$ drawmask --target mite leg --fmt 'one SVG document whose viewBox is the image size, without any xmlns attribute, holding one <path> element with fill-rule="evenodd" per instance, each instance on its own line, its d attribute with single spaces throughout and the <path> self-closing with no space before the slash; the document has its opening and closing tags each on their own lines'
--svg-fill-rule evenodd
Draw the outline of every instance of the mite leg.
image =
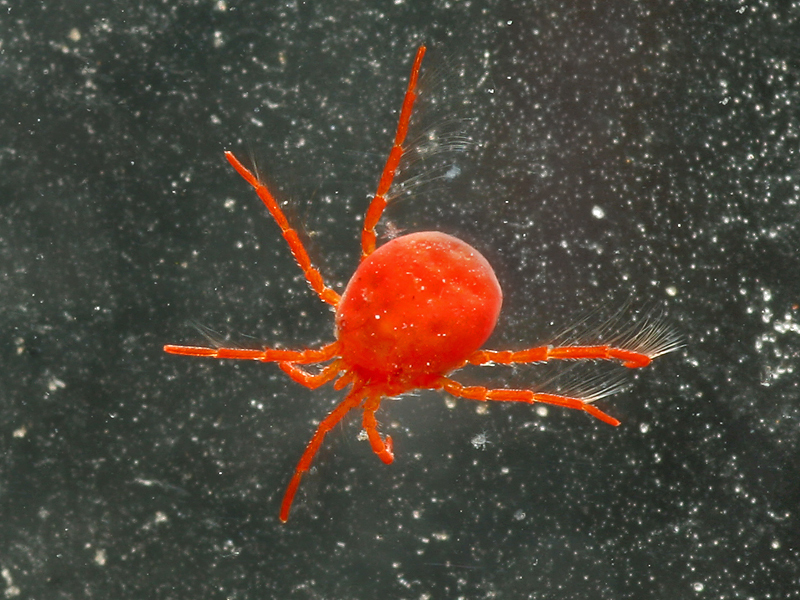
<svg viewBox="0 0 800 600">
<path fill-rule="evenodd" d="M 479 350 L 469 357 L 467 362 L 476 365 L 491 363 L 504 364 L 542 362 L 553 360 L 618 360 L 625 366 L 629 368 L 647 367 L 653 360 L 648 354 L 605 345 L 597 345 L 595 346 L 570 346 L 558 347 L 542 346 L 519 351 L 507 351 Z"/>
<path fill-rule="evenodd" d="M 295 363 L 285 362 L 280 362 L 279 367 L 294 381 L 312 390 L 317 388 L 335 379 L 343 369 L 341 360 L 337 360 L 327 366 L 318 373 L 314 374 L 310 373 Z"/>
<path fill-rule="evenodd" d="M 377 421 L 375 417 L 375 412 L 380 407 L 381 396 L 371 396 L 365 403 L 363 411 L 363 428 L 367 433 L 373 452 L 386 464 L 391 464 L 394 460 L 392 436 L 387 435 L 384 442 L 377 430 Z"/>
<path fill-rule="evenodd" d="M 680 337 L 661 319 L 648 317 L 641 323 L 632 327 L 607 344 L 559 346 L 543 346 L 517 351 L 505 351 L 479 350 L 467 359 L 468 363 L 479 365 L 493 362 L 501 364 L 544 362 L 550 360 L 619 360 L 625 367 L 632 368 L 644 367 L 657 357 L 677 350 L 683 346 Z"/>
<path fill-rule="evenodd" d="M 284 213 L 277 202 L 264 184 L 246 168 L 240 162 L 231 152 L 225 151 L 225 157 L 236 170 L 254 189 L 280 228 L 283 236 L 287 243 L 294 257 L 312 288 L 323 301 L 333 306 L 337 305 L 340 297 L 338 293 L 325 285 L 320 272 L 312 265 L 308 254 L 296 230 L 291 227 Z"/>
<path fill-rule="evenodd" d="M 507 401 L 528 403 L 532 404 L 538 402 L 550 404 L 583 411 L 608 424 L 618 426 L 621 422 L 610 416 L 591 404 L 580 399 L 552 394 L 535 392 L 528 390 L 506 389 L 491 389 L 480 386 L 465 386 L 449 378 L 443 377 L 436 382 L 435 388 L 443 389 L 452 395 L 457 397 L 481 401 Z"/>
<path fill-rule="evenodd" d="M 362 260 L 374 251 L 376 239 L 375 227 L 379 221 L 387 204 L 385 196 L 390 188 L 403 153 L 403 147 L 406 137 L 414 103 L 417 96 L 416 90 L 421 63 L 427 47 L 422 44 L 417 51 L 410 76 L 409 81 L 399 117 L 395 138 L 380 179 L 377 190 L 366 212 L 362 232 Z"/>
<path fill-rule="evenodd" d="M 277 349 L 265 349 L 261 350 L 249 349 L 201 347 L 197 346 L 165 345 L 163 348 L 165 352 L 178 355 L 206 357 L 224 359 L 254 360 L 264 362 L 287 362 L 305 364 L 323 362 L 331 359 L 338 355 L 339 349 L 339 342 L 333 342 L 318 349 L 305 349 L 300 351 Z"/>
<path fill-rule="evenodd" d="M 304 452 L 287 487 L 281 506 L 280 515 L 280 520 L 285 523 L 288 519 L 292 502 L 304 473 L 309 469 L 313 459 L 323 441 L 326 434 L 352 409 L 359 405 L 364 395 L 364 391 L 361 387 L 352 389 L 342 402 L 327 415 L 319 425 L 314 435 L 308 443 Z"/>
</svg>

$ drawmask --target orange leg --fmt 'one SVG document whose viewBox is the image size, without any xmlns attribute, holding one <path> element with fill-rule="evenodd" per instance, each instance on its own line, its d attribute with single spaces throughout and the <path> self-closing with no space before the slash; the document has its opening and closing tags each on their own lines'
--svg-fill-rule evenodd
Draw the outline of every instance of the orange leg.
<svg viewBox="0 0 800 600">
<path fill-rule="evenodd" d="M 376 238 L 375 227 L 379 221 L 387 204 L 385 196 L 388 192 L 393 180 L 401 158 L 414 103 L 417 97 L 416 90 L 418 78 L 422 60 L 427 48 L 423 44 L 418 50 L 413 64 L 409 81 L 402 106 L 394 141 L 382 173 L 377 190 L 366 212 L 362 232 L 362 260 L 375 250 Z"/>
<path fill-rule="evenodd" d="M 377 421 L 375 417 L 375 412 L 379 408 L 381 400 L 381 396 L 371 396 L 365 403 L 363 414 L 363 428 L 367 433 L 373 452 L 386 464 L 391 464 L 394 460 L 392 436 L 387 435 L 384 442 L 377 430 Z"/>
<path fill-rule="evenodd" d="M 284 213 L 265 185 L 258 180 L 250 171 L 241 164 L 231 152 L 225 151 L 225 157 L 236 170 L 255 190 L 280 228 L 283 235 L 296 261 L 302 270 L 309 283 L 321 300 L 333 306 L 338 305 L 340 295 L 332 289 L 326 286 L 319 271 L 312 266 L 309 256 L 302 243 L 296 230 L 291 227 Z"/>
<path fill-rule="evenodd" d="M 188 356 L 208 357 L 222 359 L 256 360 L 263 362 L 286 362 L 307 364 L 327 361 L 337 356 L 340 347 L 337 341 L 317 349 L 306 349 L 301 351 L 274 349 L 253 350 L 247 349 L 198 347 L 194 346 L 165 345 L 163 349 L 166 353 Z"/>
<path fill-rule="evenodd" d="M 479 350 L 469 357 L 467 362 L 476 365 L 491 363 L 505 364 L 520 363 L 543 362 L 551 360 L 568 360 L 572 359 L 591 360 L 620 360 L 625 367 L 636 368 L 648 366 L 651 362 L 653 357 L 650 353 L 639 352 L 632 350 L 604 345 L 594 346 L 576 346 L 554 347 L 544 346 L 518 351 L 505 351 Z"/>
<path fill-rule="evenodd" d="M 280 520 L 285 523 L 288 519 L 292 502 L 303 474 L 309 469 L 313 459 L 323 441 L 326 434 L 352 409 L 357 407 L 361 402 L 365 393 L 364 388 L 359 386 L 352 389 L 341 403 L 328 414 L 319 425 L 315 433 L 309 442 L 297 466 L 288 486 L 283 499 L 280 512 Z"/>
<path fill-rule="evenodd" d="M 651 315 L 638 324 L 632 326 L 614 340 L 607 344 L 560 346 L 543 346 L 517 351 L 478 350 L 464 362 L 479 365 L 489 363 L 509 364 L 518 363 L 545 362 L 551 360 L 619 360 L 627 368 L 638 368 L 647 366 L 657 357 L 675 351 L 683 345 L 681 340 L 668 325 L 659 318 Z"/>
<path fill-rule="evenodd" d="M 295 363 L 285 362 L 280 362 L 279 367 L 294 381 L 312 390 L 317 388 L 333 380 L 342 371 L 343 365 L 341 360 L 337 360 L 327 366 L 317 374 L 313 374 L 309 373 Z"/>
<path fill-rule="evenodd" d="M 441 377 L 433 388 L 440 388 L 457 397 L 481 401 L 502 401 L 523 402 L 532 404 L 538 402 L 556 405 L 572 409 L 584 411 L 602 421 L 614 426 L 620 425 L 620 421 L 606 414 L 591 404 L 580 399 L 545 393 L 539 393 L 528 390 L 506 389 L 490 389 L 480 386 L 465 386 L 449 378 Z"/>
<path fill-rule="evenodd" d="M 352 371 L 345 371 L 340 378 L 335 381 L 333 386 L 335 390 L 339 391 L 343 389 L 355 381 L 357 375 Z"/>
</svg>

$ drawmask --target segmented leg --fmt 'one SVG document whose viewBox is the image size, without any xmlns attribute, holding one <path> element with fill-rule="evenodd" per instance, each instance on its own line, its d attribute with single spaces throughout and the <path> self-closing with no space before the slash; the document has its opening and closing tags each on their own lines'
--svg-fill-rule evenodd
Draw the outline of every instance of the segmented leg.
<svg viewBox="0 0 800 600">
<path fill-rule="evenodd" d="M 377 430 L 377 421 L 375 417 L 375 412 L 379 408 L 381 400 L 381 396 L 371 396 L 365 403 L 363 411 L 363 427 L 366 432 L 373 451 L 385 464 L 391 464 L 394 460 L 392 436 L 387 435 L 384 442 Z"/>
<path fill-rule="evenodd" d="M 194 356 L 227 359 L 254 360 L 264 362 L 286 362 L 306 364 L 328 361 L 338 355 L 339 349 L 339 342 L 333 342 L 318 349 L 306 349 L 298 351 L 293 350 L 273 349 L 256 350 L 252 349 L 222 348 L 199 347 L 195 346 L 165 345 L 163 350 L 168 353 L 187 356 Z"/>
<path fill-rule="evenodd" d="M 507 389 L 491 389 L 480 386 L 465 386 L 449 378 L 441 377 L 433 388 L 440 388 L 457 397 L 481 401 L 501 401 L 522 402 L 532 404 L 538 402 L 556 405 L 572 409 L 584 411 L 598 419 L 613 426 L 620 426 L 620 421 L 606 414 L 591 404 L 576 398 L 545 393 L 534 392 L 529 390 Z"/>
<path fill-rule="evenodd" d="M 362 233 L 362 260 L 371 254 L 375 249 L 376 238 L 375 227 L 379 221 L 387 204 L 385 196 L 388 192 L 393 180 L 401 158 L 414 103 L 417 97 L 416 90 L 422 60 L 427 48 L 423 44 L 418 50 L 412 68 L 398 123 L 394 142 L 385 165 L 375 194 L 365 215 Z"/>
<path fill-rule="evenodd" d="M 278 225 L 294 257 L 312 288 L 323 301 L 333 306 L 337 306 L 340 298 L 338 293 L 325 285 L 320 272 L 312 266 L 309 256 L 302 243 L 296 230 L 291 227 L 284 213 L 265 185 L 258 180 L 250 171 L 241 164 L 231 152 L 225 151 L 225 157 L 236 170 L 254 189 Z"/>
<path fill-rule="evenodd" d="M 280 521 L 287 522 L 292 502 L 304 473 L 309 469 L 313 459 L 323 441 L 326 434 L 352 409 L 357 407 L 362 400 L 365 393 L 363 387 L 354 387 L 340 404 L 333 409 L 319 425 L 315 433 L 307 445 L 284 495 L 280 512 Z"/>
<path fill-rule="evenodd" d="M 310 389 L 316 389 L 336 378 L 343 369 L 343 363 L 340 359 L 327 366 L 318 373 L 314 374 L 310 373 L 295 363 L 283 362 L 279 362 L 279 367 L 294 381 Z"/>
<path fill-rule="evenodd" d="M 504 351 L 482 350 L 477 351 L 469 357 L 467 362 L 476 365 L 491 363 L 505 364 L 518 363 L 545 362 L 551 360 L 568 360 L 572 359 L 593 360 L 617 360 L 622 362 L 623 366 L 630 368 L 636 368 L 648 366 L 653 358 L 645 353 L 604 345 L 596 346 L 576 346 L 554 347 L 543 346 L 519 351 Z"/>
</svg>

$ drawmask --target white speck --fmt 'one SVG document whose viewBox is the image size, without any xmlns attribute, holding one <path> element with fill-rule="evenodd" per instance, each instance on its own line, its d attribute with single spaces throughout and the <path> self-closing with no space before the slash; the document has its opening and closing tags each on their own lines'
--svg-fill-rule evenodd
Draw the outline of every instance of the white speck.
<svg viewBox="0 0 800 600">
<path fill-rule="evenodd" d="M 672 297 L 676 296 L 678 292 L 676 287 L 674 286 L 668 286 L 665 290 L 665 291 L 667 295 Z"/>
<path fill-rule="evenodd" d="M 58 390 L 58 389 L 62 389 L 66 387 L 66 384 L 61 380 L 54 376 L 49 380 L 47 388 L 50 392 L 54 392 Z"/>
<path fill-rule="evenodd" d="M 20 595 L 21 591 L 19 587 L 13 585 L 13 582 L 10 570 L 4 567 L 0 573 L 5 581 L 7 586 L 4 592 L 5 597 L 10 598 L 15 597 Z"/>
<path fill-rule="evenodd" d="M 641 423 L 639 427 L 642 434 L 644 434 L 648 433 L 650 429 L 650 425 L 647 423 Z"/>
<path fill-rule="evenodd" d="M 702 592 L 704 589 L 704 584 L 700 582 L 696 582 L 692 584 L 692 587 L 695 592 Z"/>
<path fill-rule="evenodd" d="M 479 433 L 472 437 L 471 442 L 476 449 L 485 450 L 486 445 L 488 442 L 486 431 Z"/>
<path fill-rule="evenodd" d="M 592 214 L 595 218 L 599 219 L 603 219 L 605 216 L 605 211 L 599 206 L 594 206 L 592 209 Z"/>
<path fill-rule="evenodd" d="M 445 173 L 444 178 L 448 180 L 453 180 L 461 174 L 461 170 L 458 166 L 454 165 Z"/>
</svg>

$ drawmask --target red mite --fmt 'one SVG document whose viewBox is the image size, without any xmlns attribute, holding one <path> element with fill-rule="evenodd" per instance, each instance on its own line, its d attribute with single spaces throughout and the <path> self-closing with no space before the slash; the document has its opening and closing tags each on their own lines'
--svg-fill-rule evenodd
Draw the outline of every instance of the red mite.
<svg viewBox="0 0 800 600">
<path fill-rule="evenodd" d="M 285 523 L 302 476 L 308 469 L 326 434 L 353 408 L 363 410 L 363 426 L 373 450 L 386 465 L 394 460 L 391 436 L 381 437 L 375 415 L 384 397 L 393 397 L 418 388 L 443 390 L 456 397 L 480 401 L 541 402 L 583 411 L 613 426 L 620 423 L 590 403 L 596 398 L 579 398 L 520 389 L 493 389 L 480 386 L 463 386 L 449 375 L 465 365 L 528 363 L 567 359 L 614 360 L 629 368 L 646 367 L 652 359 L 678 347 L 664 327 L 647 328 L 617 345 L 545 346 L 516 351 L 480 350 L 496 325 L 502 302 L 502 292 L 492 267 L 478 251 L 455 237 L 438 232 L 419 232 L 397 237 L 376 249 L 376 227 L 388 202 L 386 198 L 402 155 L 411 114 L 417 95 L 417 82 L 426 47 L 422 45 L 416 53 L 394 140 L 376 192 L 366 212 L 361 236 L 362 260 L 341 296 L 326 284 L 276 200 L 263 183 L 227 151 L 225 156 L 237 172 L 253 187 L 277 223 L 295 259 L 317 296 L 335 308 L 335 341 L 320 348 L 299 350 L 218 348 L 166 345 L 164 351 L 180 355 L 275 362 L 294 381 L 312 390 L 332 381 L 336 391 L 350 387 L 344 399 L 322 420 L 301 457 L 285 493 L 279 519 Z M 316 373 L 308 372 L 303 365 L 329 363 Z"/>
</svg>

